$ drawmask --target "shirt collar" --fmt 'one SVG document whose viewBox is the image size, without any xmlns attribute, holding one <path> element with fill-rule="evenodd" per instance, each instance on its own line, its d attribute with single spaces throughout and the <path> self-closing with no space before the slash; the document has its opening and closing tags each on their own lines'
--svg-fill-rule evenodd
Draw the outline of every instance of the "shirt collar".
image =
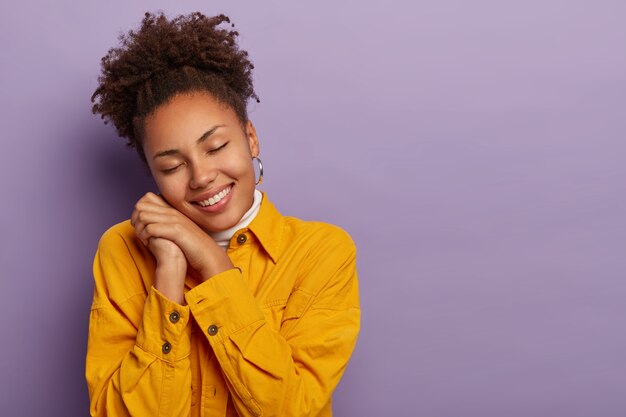
<svg viewBox="0 0 626 417">
<path fill-rule="evenodd" d="M 276 208 L 268 199 L 265 193 L 261 192 L 263 196 L 258 214 L 256 216 L 248 226 L 248 228 L 255 236 L 275 264 L 282 253 L 282 248 L 281 244 L 285 225 L 285 220 L 281 213 Z"/>
<path fill-rule="evenodd" d="M 255 189 L 254 192 L 253 203 L 250 209 L 244 214 L 239 223 L 228 229 L 222 231 L 209 233 L 211 237 L 215 240 L 217 244 L 225 250 L 227 250 L 230 241 L 234 235 L 238 230 L 246 228 L 258 214 L 260 206 L 263 196 L 261 191 Z"/>
</svg>

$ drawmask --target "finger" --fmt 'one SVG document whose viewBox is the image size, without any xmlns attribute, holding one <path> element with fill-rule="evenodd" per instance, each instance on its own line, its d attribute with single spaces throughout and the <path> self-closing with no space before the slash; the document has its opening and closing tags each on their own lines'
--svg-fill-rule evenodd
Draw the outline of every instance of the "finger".
<svg viewBox="0 0 626 417">
<path fill-rule="evenodd" d="M 157 196 L 162 200 L 165 205 L 169 207 L 173 207 L 165 198 L 162 194 L 159 193 Z"/>
<path fill-rule="evenodd" d="M 141 197 L 135 204 L 135 208 L 148 207 L 152 205 L 163 207 L 170 207 L 161 197 L 151 192 L 148 192 Z"/>
<path fill-rule="evenodd" d="M 173 215 L 180 215 L 180 213 L 175 209 L 169 206 L 164 203 L 157 203 L 150 201 L 151 202 L 142 201 L 136 205 L 135 209 L 140 213 L 145 211 L 146 212 L 151 212 L 167 214 Z"/>
<path fill-rule="evenodd" d="M 139 239 L 147 245 L 151 238 L 162 238 L 174 242 L 181 236 L 180 227 L 176 224 L 155 222 L 146 224 L 141 231 L 136 232 Z"/>
<path fill-rule="evenodd" d="M 144 195 L 145 199 L 161 206 L 170 208 L 172 207 L 167 200 L 159 193 L 160 194 L 151 193 L 153 192 L 149 192 Z"/>
<path fill-rule="evenodd" d="M 147 226 L 155 224 L 161 224 L 179 231 L 178 217 L 170 213 L 157 211 L 140 211 L 135 215 L 134 227 L 136 235 L 141 238 L 144 243 L 147 243 L 147 239 L 152 235 L 144 233 Z"/>
<path fill-rule="evenodd" d="M 132 213 L 131 214 L 131 223 L 133 226 L 137 223 L 139 214 L 143 212 L 152 212 L 169 213 L 174 214 L 178 212 L 160 199 L 156 200 L 152 198 L 146 198 L 144 197 L 138 201 L 135 205 Z"/>
<path fill-rule="evenodd" d="M 179 251 L 183 251 L 173 242 L 163 238 L 151 237 L 148 241 L 148 246 L 151 250 L 158 249 L 163 249 L 167 246 L 171 251 L 175 248 Z"/>
</svg>

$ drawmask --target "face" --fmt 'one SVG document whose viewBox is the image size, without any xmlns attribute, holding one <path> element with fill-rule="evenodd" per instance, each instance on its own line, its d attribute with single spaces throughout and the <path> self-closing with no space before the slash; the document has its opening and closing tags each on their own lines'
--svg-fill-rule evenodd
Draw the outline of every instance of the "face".
<svg viewBox="0 0 626 417">
<path fill-rule="evenodd" d="M 236 114 L 230 107 L 218 102 L 209 93 L 190 93 L 175 96 L 172 100 L 160 107 L 145 120 L 143 148 L 149 167 L 162 196 L 175 208 L 188 217 L 208 233 L 225 230 L 235 225 L 252 205 L 255 181 L 252 157 L 259 154 L 258 141 L 254 127 L 250 121 L 244 128 Z"/>
</svg>

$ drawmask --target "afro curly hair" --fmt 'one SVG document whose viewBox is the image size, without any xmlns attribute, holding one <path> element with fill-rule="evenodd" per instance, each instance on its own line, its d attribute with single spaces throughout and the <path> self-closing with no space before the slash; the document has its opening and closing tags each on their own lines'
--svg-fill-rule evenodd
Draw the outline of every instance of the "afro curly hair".
<svg viewBox="0 0 626 417">
<path fill-rule="evenodd" d="M 142 160 L 146 162 L 143 150 L 143 122 L 152 112 L 178 94 L 202 91 L 210 93 L 216 100 L 231 107 L 235 112 L 243 126 L 247 121 L 247 103 L 250 98 L 260 101 L 253 88 L 252 77 L 253 65 L 248 58 L 248 52 L 239 49 L 236 40 L 239 32 L 221 27 L 222 23 L 230 23 L 230 19 L 224 15 L 208 17 L 198 12 L 178 16 L 168 21 L 162 12 L 155 14 L 146 12 L 139 30 L 120 35 L 120 46 L 111 48 L 101 61 L 102 73 L 98 79 L 99 85 L 91 97 L 93 114 L 100 114 L 105 123 L 113 122 L 120 137 L 128 139 L 128 146 L 137 150 Z"/>
</svg>

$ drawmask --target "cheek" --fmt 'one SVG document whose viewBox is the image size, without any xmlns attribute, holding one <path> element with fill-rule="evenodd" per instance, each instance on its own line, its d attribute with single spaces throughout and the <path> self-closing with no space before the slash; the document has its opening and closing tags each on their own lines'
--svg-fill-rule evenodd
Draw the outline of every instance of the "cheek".
<svg viewBox="0 0 626 417">
<path fill-rule="evenodd" d="M 173 206 L 178 206 L 185 198 L 186 183 L 182 175 L 173 175 L 169 176 L 163 176 L 153 177 L 159 191 L 166 200 Z"/>
<path fill-rule="evenodd" d="M 254 175 L 253 167 L 251 163 L 251 159 L 245 155 L 241 155 L 236 158 L 229 158 L 224 161 L 223 168 L 224 172 L 229 176 L 241 180 L 245 180 Z"/>
</svg>

